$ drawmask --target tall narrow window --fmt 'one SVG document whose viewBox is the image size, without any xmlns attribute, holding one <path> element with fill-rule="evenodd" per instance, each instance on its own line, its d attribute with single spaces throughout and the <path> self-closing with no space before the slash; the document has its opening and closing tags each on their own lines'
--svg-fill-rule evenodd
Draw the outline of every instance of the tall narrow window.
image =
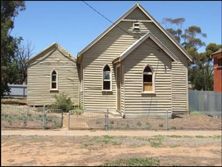
<svg viewBox="0 0 222 167">
<path fill-rule="evenodd" d="M 51 74 L 51 89 L 53 89 L 57 90 L 58 88 L 58 76 L 56 71 L 54 69 Z"/>
<path fill-rule="evenodd" d="M 153 73 L 150 67 L 148 66 L 146 66 L 143 72 L 143 91 L 146 92 L 150 92 L 154 90 L 153 87 L 154 87 L 153 78 Z"/>
<path fill-rule="evenodd" d="M 111 90 L 111 71 L 109 66 L 107 65 L 106 65 L 103 70 L 103 90 Z"/>
</svg>

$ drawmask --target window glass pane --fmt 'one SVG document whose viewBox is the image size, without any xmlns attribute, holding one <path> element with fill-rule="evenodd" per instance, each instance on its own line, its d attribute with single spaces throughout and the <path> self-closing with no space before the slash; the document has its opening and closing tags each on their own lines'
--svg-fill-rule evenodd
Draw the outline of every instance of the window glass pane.
<svg viewBox="0 0 222 167">
<path fill-rule="evenodd" d="M 56 83 L 54 81 L 52 84 L 52 88 L 55 89 L 56 87 Z"/>
<path fill-rule="evenodd" d="M 56 81 L 56 75 L 52 75 L 52 81 Z"/>
<path fill-rule="evenodd" d="M 110 71 L 104 71 L 104 79 L 106 79 L 110 80 Z"/>
<path fill-rule="evenodd" d="M 104 81 L 103 84 L 103 89 L 106 90 L 110 90 L 110 81 Z"/>
<path fill-rule="evenodd" d="M 152 72 L 149 66 L 147 66 L 144 70 L 144 72 Z"/>
<path fill-rule="evenodd" d="M 218 66 L 222 66 L 222 58 L 221 58 L 219 59 L 218 60 Z"/>
<path fill-rule="evenodd" d="M 143 81 L 146 82 L 152 82 L 152 75 L 143 75 Z"/>
<path fill-rule="evenodd" d="M 106 65 L 103 70 L 104 71 L 110 71 L 110 69 L 108 65 Z"/>
<path fill-rule="evenodd" d="M 56 75 L 56 71 L 54 71 L 53 70 L 52 75 Z"/>
</svg>

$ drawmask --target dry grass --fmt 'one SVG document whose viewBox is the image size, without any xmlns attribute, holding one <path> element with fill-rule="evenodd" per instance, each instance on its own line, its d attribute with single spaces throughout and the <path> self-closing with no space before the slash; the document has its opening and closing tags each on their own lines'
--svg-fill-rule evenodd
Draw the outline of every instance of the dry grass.
<svg viewBox="0 0 222 167">
<path fill-rule="evenodd" d="M 2 165 L 17 165 L 21 166 L 28 165 L 55 165 L 59 166 L 70 165 L 76 165 L 80 166 L 85 165 L 106 165 L 110 166 L 115 165 L 125 165 L 129 166 L 134 165 L 167 165 L 171 166 L 180 165 L 184 166 L 189 165 L 208 165 L 212 166 L 217 165 L 221 165 L 221 136 L 213 137 L 179 137 L 171 136 L 173 137 L 165 136 L 141 137 L 128 137 L 98 136 L 67 137 L 51 136 L 2 136 Z"/>
</svg>

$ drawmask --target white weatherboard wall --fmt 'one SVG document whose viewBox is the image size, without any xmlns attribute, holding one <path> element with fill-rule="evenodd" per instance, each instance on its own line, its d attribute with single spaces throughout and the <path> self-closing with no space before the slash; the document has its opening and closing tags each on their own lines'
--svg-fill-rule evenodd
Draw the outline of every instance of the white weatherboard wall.
<svg viewBox="0 0 222 167">
<path fill-rule="evenodd" d="M 168 48 L 172 52 L 176 55 L 175 59 L 178 61 L 172 63 L 172 97 L 173 111 L 176 112 L 183 112 L 183 113 L 188 111 L 188 60 L 182 53 L 166 36 L 152 23 L 146 23 L 147 28 Z"/>
<path fill-rule="evenodd" d="M 137 6 L 131 13 L 114 24 L 115 26 L 106 33 L 99 37 L 94 44 L 80 52 L 81 55 L 78 58 L 78 69 L 75 61 L 71 60 L 62 54 L 59 49 L 49 49 L 41 54 L 45 54 L 33 62 L 28 69 L 28 103 L 31 105 L 36 105 L 51 104 L 54 100 L 54 96 L 57 92 L 50 92 L 50 73 L 54 68 L 58 73 L 59 83 L 59 93 L 66 93 L 77 104 L 81 104 L 84 110 L 90 112 L 97 111 L 104 112 L 108 108 L 115 111 L 117 107 L 116 78 L 115 66 L 120 64 L 122 76 L 121 81 L 121 88 L 120 92 L 121 96 L 121 112 L 166 112 L 164 111 L 184 112 L 188 111 L 188 63 L 188 59 L 181 51 L 152 21 L 152 19 L 147 17 Z M 117 58 L 138 39 L 149 31 L 157 39 L 174 55 L 169 55 L 174 57 L 176 61 L 174 61 L 149 38 L 133 51 L 120 63 Z M 142 94 L 143 88 L 143 71 L 146 65 L 150 65 L 155 73 L 155 94 Z M 108 92 L 103 92 L 103 68 L 107 63 L 110 67 L 112 75 L 112 90 Z M 139 20 L 140 24 L 140 33 L 133 31 L 133 24 Z M 113 64 L 113 59 L 117 60 L 115 65 Z"/>
<path fill-rule="evenodd" d="M 134 42 L 143 35 L 149 31 L 164 45 L 173 53 L 174 53 L 176 61 L 169 60 L 167 55 L 164 56 L 157 52 L 159 49 L 153 51 L 154 55 L 143 55 L 146 53 L 141 50 L 140 55 L 145 56 L 144 59 L 139 59 L 137 54 L 133 54 L 122 63 L 121 66 L 123 72 L 121 86 L 121 112 L 134 111 L 149 111 L 148 110 L 164 111 L 168 110 L 178 112 L 186 112 L 188 105 L 187 73 L 188 59 L 183 54 L 167 36 L 153 23 L 137 9 L 127 17 L 116 26 L 98 42 L 82 55 L 83 59 L 82 63 L 83 69 L 83 104 L 86 111 L 104 111 L 108 108 L 112 110 L 116 110 L 116 80 L 112 63 L 113 60 L 118 57 Z M 139 72 L 148 62 L 154 69 L 158 66 L 155 78 L 157 83 L 156 88 L 156 96 L 141 96 L 142 88 L 130 85 L 132 83 L 139 86 L 139 82 L 142 82 L 142 75 L 139 75 Z M 102 70 L 105 64 L 107 64 L 111 67 L 112 75 L 112 92 L 108 95 L 103 94 L 102 89 Z M 136 19 L 143 20 L 145 21 L 140 22 L 141 34 L 132 33 L 132 26 Z M 138 64 L 132 67 L 127 67 L 132 63 L 138 60 Z M 170 62 L 172 63 L 165 68 L 164 63 Z M 151 41 L 146 47 L 150 49 L 149 46 L 153 45 Z M 140 97 L 136 100 L 133 99 L 133 96 Z M 123 28 L 127 32 L 122 31 Z M 160 62 L 164 62 L 162 65 L 162 67 Z"/>
<path fill-rule="evenodd" d="M 128 56 L 123 62 L 124 66 L 124 75 L 125 97 L 125 113 L 139 112 L 146 113 L 156 113 L 161 112 L 172 111 L 172 95 L 171 90 L 172 86 L 171 79 L 172 72 L 171 68 L 171 64 L 172 60 L 162 51 L 157 49 L 158 47 L 152 40 L 148 39 L 143 43 Z M 151 93 L 145 94 L 143 92 L 143 69 L 149 64 L 155 74 L 155 79 L 153 83 L 155 82 L 155 93 Z"/>
<path fill-rule="evenodd" d="M 116 27 L 91 48 L 87 52 L 82 55 L 83 57 L 82 65 L 84 74 L 83 75 L 83 82 L 84 92 L 83 98 L 85 111 L 104 111 L 108 108 L 111 110 L 116 110 L 116 78 L 113 66 L 112 61 L 116 58 L 134 42 L 135 42 L 136 38 L 134 36 L 130 35 L 123 31 Z M 107 64 L 110 66 L 112 74 L 112 92 L 106 93 L 102 92 L 103 76 L 103 67 Z M 133 25 L 125 22 L 120 22 L 119 26 L 127 31 L 127 30 Z"/>
</svg>

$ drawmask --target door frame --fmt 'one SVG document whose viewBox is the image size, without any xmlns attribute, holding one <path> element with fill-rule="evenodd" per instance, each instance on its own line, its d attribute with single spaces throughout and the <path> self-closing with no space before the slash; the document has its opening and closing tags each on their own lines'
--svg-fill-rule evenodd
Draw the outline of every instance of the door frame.
<svg viewBox="0 0 222 167">
<path fill-rule="evenodd" d="M 119 101 L 119 112 L 121 112 L 121 80 L 119 80 L 119 89 L 120 93 L 119 94 L 119 98 L 118 95 L 118 85 L 117 87 L 118 81 L 118 76 L 117 69 L 119 68 L 120 71 L 119 72 L 121 77 L 122 72 L 120 63 L 119 65 L 118 63 L 115 68 L 116 74 L 116 109 L 118 112 L 118 99 Z M 120 77 L 119 79 L 121 79 Z"/>
</svg>

